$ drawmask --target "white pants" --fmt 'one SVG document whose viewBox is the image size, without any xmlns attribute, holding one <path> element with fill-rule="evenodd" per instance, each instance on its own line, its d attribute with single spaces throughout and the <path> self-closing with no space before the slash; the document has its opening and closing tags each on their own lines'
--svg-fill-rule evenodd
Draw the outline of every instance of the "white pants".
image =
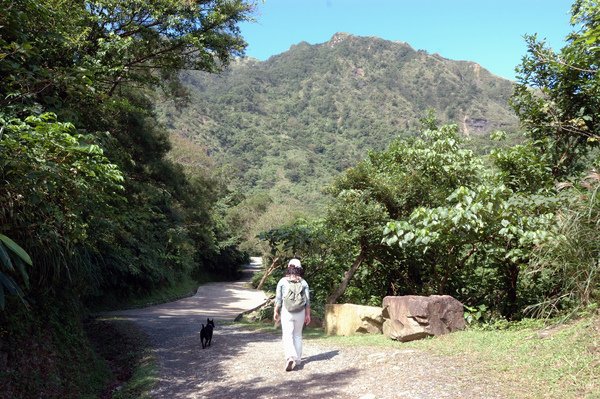
<svg viewBox="0 0 600 399">
<path fill-rule="evenodd" d="M 296 363 L 301 359 L 302 353 L 302 334 L 305 317 L 305 310 L 294 313 L 288 312 L 282 305 L 281 314 L 282 340 L 283 342 L 285 356 L 286 360 L 292 358 Z"/>
</svg>

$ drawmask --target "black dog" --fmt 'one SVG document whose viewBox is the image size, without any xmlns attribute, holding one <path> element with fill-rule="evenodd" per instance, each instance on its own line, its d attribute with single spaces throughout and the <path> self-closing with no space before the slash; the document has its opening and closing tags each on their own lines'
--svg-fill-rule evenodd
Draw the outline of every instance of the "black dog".
<svg viewBox="0 0 600 399">
<path fill-rule="evenodd" d="M 210 346 L 212 340 L 214 325 L 214 320 L 215 319 L 211 320 L 207 318 L 207 325 L 202 324 L 202 328 L 200 332 L 200 337 L 203 350 L 206 346 Z"/>
</svg>

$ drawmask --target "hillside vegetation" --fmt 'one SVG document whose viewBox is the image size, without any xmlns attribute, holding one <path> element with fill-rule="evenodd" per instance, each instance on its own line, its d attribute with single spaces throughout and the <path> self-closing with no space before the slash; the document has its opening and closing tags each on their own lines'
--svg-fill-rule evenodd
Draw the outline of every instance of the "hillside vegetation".
<svg viewBox="0 0 600 399">
<path fill-rule="evenodd" d="M 518 121 L 508 104 L 514 83 L 495 76 L 473 62 L 447 60 L 439 55 L 415 50 L 405 43 L 389 41 L 373 37 L 360 37 L 337 32 L 328 42 L 316 45 L 301 43 L 263 62 L 251 59 L 239 59 L 220 75 L 197 72 L 183 73 L 182 80 L 189 93 L 188 104 L 160 102 L 159 109 L 176 145 L 171 156 L 184 164 L 201 164 L 207 154 L 220 165 L 228 165 L 222 172 L 231 184 L 260 207 L 241 203 L 241 214 L 250 209 L 254 216 L 245 239 L 251 240 L 259 230 L 251 226 L 269 227 L 286 218 L 281 213 L 313 214 L 321 211 L 324 200 L 323 187 L 331 182 L 333 177 L 364 158 L 369 150 L 383 150 L 394 138 L 414 135 L 421 126 L 421 119 L 433 111 L 440 122 L 457 123 L 462 134 L 472 139 L 473 147 L 484 153 L 492 145 L 488 134 L 498 129 L 515 132 Z M 195 158 L 185 147 L 197 146 Z"/>
<path fill-rule="evenodd" d="M 582 311 L 597 311 L 600 296 L 599 261 L 600 161 L 598 147 L 600 140 L 598 53 L 596 44 L 600 37 L 600 6 L 597 1 L 580 0 L 573 4 L 571 21 L 576 30 L 567 37 L 567 45 L 556 53 L 535 36 L 526 37 L 528 51 L 518 69 L 518 79 L 509 102 L 525 132 L 525 140 L 518 144 L 493 149 L 484 155 L 467 146 L 460 124 L 445 124 L 430 114 L 422 120 L 417 133 L 397 138 L 380 150 L 372 150 L 361 161 L 339 173 L 325 189 L 329 199 L 322 215 L 310 215 L 261 233 L 259 237 L 269 249 L 270 262 L 259 285 L 272 289 L 290 257 L 301 257 L 314 297 L 313 309 L 328 303 L 353 303 L 380 306 L 385 295 L 451 295 L 466 305 L 469 320 L 482 321 L 575 314 Z M 504 134 L 494 133 L 492 138 L 502 141 Z M 336 38 L 323 47 L 339 45 Z"/>
</svg>

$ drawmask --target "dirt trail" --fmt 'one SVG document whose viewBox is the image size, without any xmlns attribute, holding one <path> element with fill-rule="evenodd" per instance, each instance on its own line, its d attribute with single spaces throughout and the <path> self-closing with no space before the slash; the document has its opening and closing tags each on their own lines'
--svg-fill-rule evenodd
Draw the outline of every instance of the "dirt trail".
<svg viewBox="0 0 600 399">
<path fill-rule="evenodd" d="M 153 398 L 283 398 L 290 397 L 313 398 L 407 399 L 480 398 L 503 398 L 500 387 L 493 381 L 473 377 L 472 366 L 415 350 L 407 349 L 356 347 L 336 347 L 316 345 L 305 339 L 302 366 L 291 372 L 285 372 L 280 336 L 249 331 L 240 326 L 221 323 L 233 320 L 239 313 L 257 307 L 266 299 L 263 292 L 248 288 L 247 282 L 260 265 L 256 262 L 249 266 L 242 281 L 230 283 L 214 283 L 201 286 L 194 297 L 152 307 L 109 313 L 134 321 L 149 335 L 159 366 L 158 383 L 152 393 Z M 214 318 L 216 322 L 212 346 L 203 350 L 200 345 L 199 330 L 207 317 Z"/>
</svg>

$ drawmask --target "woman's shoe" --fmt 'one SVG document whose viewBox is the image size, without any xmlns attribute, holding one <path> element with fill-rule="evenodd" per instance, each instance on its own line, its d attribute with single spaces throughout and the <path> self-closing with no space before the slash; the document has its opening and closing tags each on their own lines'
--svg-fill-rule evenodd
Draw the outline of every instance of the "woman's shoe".
<svg viewBox="0 0 600 399">
<path fill-rule="evenodd" d="M 295 365 L 295 363 L 293 359 L 291 358 L 290 357 L 287 361 L 285 370 L 288 371 L 292 371 Z"/>
</svg>

